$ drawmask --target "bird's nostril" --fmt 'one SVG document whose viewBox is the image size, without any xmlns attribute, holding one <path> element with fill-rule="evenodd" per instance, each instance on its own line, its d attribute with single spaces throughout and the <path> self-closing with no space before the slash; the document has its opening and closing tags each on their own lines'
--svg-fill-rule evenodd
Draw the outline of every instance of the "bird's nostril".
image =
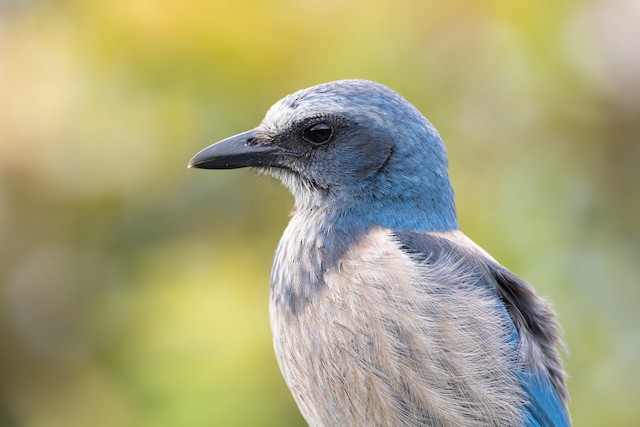
<svg viewBox="0 0 640 427">
<path fill-rule="evenodd" d="M 253 145 L 253 144 L 255 137 L 250 137 L 246 140 L 246 144 L 249 145 Z"/>
</svg>

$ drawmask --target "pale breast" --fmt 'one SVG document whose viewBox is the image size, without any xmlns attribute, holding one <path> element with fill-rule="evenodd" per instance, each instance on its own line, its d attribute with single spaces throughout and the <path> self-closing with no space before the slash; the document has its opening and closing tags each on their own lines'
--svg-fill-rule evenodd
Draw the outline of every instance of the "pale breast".
<svg viewBox="0 0 640 427">
<path fill-rule="evenodd" d="M 280 247 L 272 284 L 271 319 L 276 355 L 285 379 L 308 423 L 313 426 L 403 426 L 440 425 L 444 426 L 517 425 L 522 423 L 522 393 L 519 386 L 513 349 L 508 342 L 510 327 L 490 290 L 476 285 L 474 277 L 458 274 L 454 260 L 440 259 L 437 264 L 422 265 L 402 251 L 390 230 L 375 229 L 344 252 L 339 261 L 323 270 L 322 260 L 308 254 L 297 256 L 304 261 L 287 265 L 286 247 Z M 307 299 L 294 310 L 283 302 L 284 286 L 290 294 L 307 295 Z M 299 288 L 309 285 L 309 278 L 319 278 L 311 293 Z M 306 251 L 312 249 L 311 242 L 307 242 Z M 304 271 L 317 268 L 321 271 Z"/>
</svg>

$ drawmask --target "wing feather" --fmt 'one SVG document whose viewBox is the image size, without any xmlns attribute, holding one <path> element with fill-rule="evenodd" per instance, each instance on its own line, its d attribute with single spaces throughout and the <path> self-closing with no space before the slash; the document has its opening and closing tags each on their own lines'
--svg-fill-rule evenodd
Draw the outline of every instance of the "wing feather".
<svg viewBox="0 0 640 427">
<path fill-rule="evenodd" d="M 496 262 L 460 231 L 443 233 L 399 232 L 395 233 L 403 249 L 425 264 L 435 264 L 445 257 L 452 258 L 460 275 L 473 275 L 480 278 L 476 284 L 493 290 L 504 306 L 505 316 L 509 318 L 513 325 L 512 339 L 515 343 L 521 368 L 520 376 L 522 387 L 529 400 L 523 403 L 528 426 L 570 426 L 570 421 L 566 405 L 568 398 L 565 375 L 558 349 L 564 347 L 555 315 L 547 302 L 536 293 L 532 286 Z"/>
</svg>

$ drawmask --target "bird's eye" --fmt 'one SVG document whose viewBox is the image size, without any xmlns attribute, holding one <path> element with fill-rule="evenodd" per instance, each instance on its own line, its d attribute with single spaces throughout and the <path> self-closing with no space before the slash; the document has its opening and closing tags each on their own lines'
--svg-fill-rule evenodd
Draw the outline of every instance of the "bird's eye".
<svg viewBox="0 0 640 427">
<path fill-rule="evenodd" d="M 317 123 L 305 129 L 303 133 L 304 138 L 310 142 L 315 145 L 321 145 L 326 143 L 330 140 L 333 135 L 333 130 L 331 126 L 325 123 Z"/>
</svg>

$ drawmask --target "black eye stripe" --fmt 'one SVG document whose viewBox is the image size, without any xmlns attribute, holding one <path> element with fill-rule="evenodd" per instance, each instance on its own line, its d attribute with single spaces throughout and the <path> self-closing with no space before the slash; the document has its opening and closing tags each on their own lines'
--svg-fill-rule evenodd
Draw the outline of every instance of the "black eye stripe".
<svg viewBox="0 0 640 427">
<path fill-rule="evenodd" d="M 326 144 L 332 138 L 333 134 L 333 128 L 328 124 L 323 122 L 321 123 L 317 123 L 308 127 L 304 129 L 303 134 L 303 138 L 314 145 L 319 145 Z"/>
</svg>

